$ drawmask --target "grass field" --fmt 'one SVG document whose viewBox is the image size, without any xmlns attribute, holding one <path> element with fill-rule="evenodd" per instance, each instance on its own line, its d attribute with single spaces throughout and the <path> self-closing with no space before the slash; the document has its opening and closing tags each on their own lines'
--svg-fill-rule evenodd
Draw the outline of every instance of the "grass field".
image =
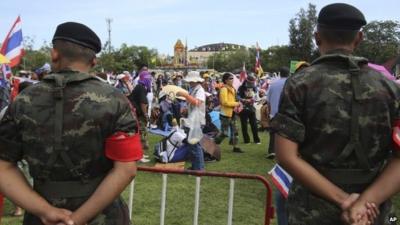
<svg viewBox="0 0 400 225">
<path fill-rule="evenodd" d="M 265 158 L 269 139 L 266 132 L 260 134 L 262 141 L 261 145 L 252 144 L 248 145 L 241 144 L 240 147 L 246 152 L 242 154 L 238 153 L 233 153 L 228 145 L 226 140 L 221 144 L 222 154 L 222 160 L 218 162 L 206 163 L 206 171 L 238 172 L 243 173 L 266 175 L 274 162 Z M 133 225 L 156 225 L 160 223 L 160 209 L 162 176 L 158 174 L 152 174 L 145 172 L 139 172 L 136 178 L 133 206 Z M 193 224 L 193 217 L 195 185 L 195 177 L 187 175 L 168 175 L 167 200 L 165 223 L 167 225 L 188 225 Z M 247 180 L 236 180 L 234 202 L 233 225 L 263 225 L 265 197 L 266 192 L 264 186 L 259 182 Z M 220 225 L 227 224 L 228 210 L 229 179 L 221 178 L 202 178 L 201 182 L 200 201 L 199 225 Z M 7 201 L 5 206 L 4 215 L 2 222 L 3 225 L 16 225 L 22 223 L 22 218 L 17 218 L 10 216 L 12 209 L 11 204 Z M 150 142 L 152 147 L 160 138 L 150 135 Z M 124 199 L 128 200 L 129 195 L 128 188 L 123 194 Z M 396 206 L 400 205 L 400 198 L 396 197 L 394 202 Z M 152 166 L 154 163 L 143 164 L 140 166 Z M 274 218 L 271 224 L 277 224 Z M 186 167 L 190 167 L 190 163 L 186 163 Z"/>
</svg>

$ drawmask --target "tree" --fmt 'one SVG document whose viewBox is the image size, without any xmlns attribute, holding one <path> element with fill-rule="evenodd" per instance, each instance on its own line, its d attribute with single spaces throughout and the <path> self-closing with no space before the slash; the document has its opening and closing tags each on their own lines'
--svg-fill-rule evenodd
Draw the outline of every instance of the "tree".
<svg viewBox="0 0 400 225">
<path fill-rule="evenodd" d="M 399 55 L 400 45 L 400 26 L 399 22 L 395 21 L 388 20 L 386 21 L 373 21 L 369 23 L 363 27 L 364 39 L 356 50 L 355 54 L 368 58 L 372 62 L 379 64 L 382 64 L 391 58 Z"/>
<path fill-rule="evenodd" d="M 208 58 L 207 64 L 208 68 L 214 68 L 215 70 L 220 71 L 235 72 L 239 70 L 243 67 L 243 63 L 245 63 L 248 70 L 254 69 L 254 65 L 251 65 L 251 58 L 252 50 L 248 49 L 239 49 L 235 51 L 224 51 L 217 53 L 216 53 L 212 56 Z M 255 55 L 252 57 L 255 59 Z M 255 54 L 255 50 L 254 53 Z"/>
<path fill-rule="evenodd" d="M 290 41 L 289 45 L 290 55 L 292 58 L 292 60 L 302 60 L 311 61 L 314 53 L 315 47 L 313 40 L 313 32 L 317 22 L 316 10 L 316 6 L 310 3 L 306 12 L 302 7 L 296 17 L 291 19 L 289 22 L 289 37 Z"/>
<path fill-rule="evenodd" d="M 291 60 L 289 46 L 285 45 L 281 45 L 283 46 L 272 46 L 267 49 L 268 50 L 262 51 L 261 58 L 263 67 L 265 71 L 278 71 L 280 67 L 285 66 L 289 66 L 290 60 Z"/>
<path fill-rule="evenodd" d="M 16 67 L 16 70 L 34 70 L 42 66 L 47 62 L 48 64 L 51 60 L 50 59 L 50 49 L 51 49 L 48 43 L 44 42 L 42 46 L 39 50 L 34 50 L 33 48 L 35 41 L 34 39 L 28 36 L 25 36 L 24 39 L 23 45 L 25 54 L 22 60 L 21 64 Z"/>
<path fill-rule="evenodd" d="M 157 56 L 158 56 L 157 50 L 153 49 L 149 49 L 143 46 L 129 46 L 123 43 L 119 49 L 114 49 L 110 52 L 103 52 L 100 56 L 98 61 L 99 63 L 99 67 L 106 71 L 110 71 L 121 72 L 125 70 L 130 71 L 137 70 L 139 66 L 146 64 L 151 68 L 156 66 L 159 61 Z"/>
</svg>

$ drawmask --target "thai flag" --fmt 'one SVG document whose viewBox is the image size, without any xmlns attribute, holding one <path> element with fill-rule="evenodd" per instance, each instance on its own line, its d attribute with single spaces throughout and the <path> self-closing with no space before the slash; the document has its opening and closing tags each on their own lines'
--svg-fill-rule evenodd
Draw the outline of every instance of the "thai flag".
<svg viewBox="0 0 400 225">
<path fill-rule="evenodd" d="M 271 170 L 269 173 L 271 175 L 272 181 L 277 188 L 286 199 L 288 197 L 289 189 L 291 185 L 293 178 L 281 167 L 277 164 L 275 164 L 275 165 Z"/>
<path fill-rule="evenodd" d="M 9 65 L 5 64 L 2 64 L 1 66 L 3 77 L 1 77 L 1 78 L 9 80 L 12 75 L 12 71 Z"/>
<path fill-rule="evenodd" d="M 245 63 L 243 63 L 243 68 L 241 72 L 240 73 L 240 78 L 239 79 L 241 83 L 245 81 L 247 79 L 247 75 L 245 65 Z"/>
<path fill-rule="evenodd" d="M 256 44 L 256 58 L 255 69 L 255 73 L 256 73 L 258 77 L 261 77 L 262 76 L 264 72 L 261 65 L 260 50 L 261 50 L 258 44 L 258 41 Z"/>
<path fill-rule="evenodd" d="M 21 20 L 19 16 L 18 17 L 12 27 L 5 39 L 1 48 L 0 53 L 4 55 L 11 61 L 9 65 L 10 65 L 11 68 L 14 67 L 19 64 L 24 54 L 23 43 L 23 38 L 21 26 Z"/>
<path fill-rule="evenodd" d="M 258 44 L 258 41 L 256 44 L 256 58 L 255 69 L 255 73 L 257 73 L 259 68 L 260 68 L 260 48 Z"/>
</svg>

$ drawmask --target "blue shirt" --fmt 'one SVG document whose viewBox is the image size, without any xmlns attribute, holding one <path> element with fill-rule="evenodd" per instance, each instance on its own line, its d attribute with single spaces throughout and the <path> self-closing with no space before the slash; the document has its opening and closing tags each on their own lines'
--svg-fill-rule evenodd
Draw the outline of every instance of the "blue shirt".
<svg viewBox="0 0 400 225">
<path fill-rule="evenodd" d="M 270 104 L 271 109 L 270 110 L 270 117 L 273 118 L 278 111 L 280 98 L 283 88 L 287 78 L 285 77 L 283 78 L 281 78 L 274 81 L 270 84 L 267 94 L 267 100 Z"/>
</svg>

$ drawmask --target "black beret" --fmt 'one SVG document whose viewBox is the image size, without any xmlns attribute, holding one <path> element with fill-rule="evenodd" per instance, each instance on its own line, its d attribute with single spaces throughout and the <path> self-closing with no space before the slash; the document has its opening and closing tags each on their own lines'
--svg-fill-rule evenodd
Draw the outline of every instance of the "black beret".
<svg viewBox="0 0 400 225">
<path fill-rule="evenodd" d="M 70 42 L 89 48 L 93 50 L 97 53 L 101 51 L 101 41 L 94 31 L 93 31 L 88 27 L 82 24 L 74 22 L 68 22 L 58 25 L 52 40 L 53 44 L 55 40 L 62 40 Z"/>
<path fill-rule="evenodd" d="M 326 6 L 322 8 L 318 16 L 317 22 L 319 27 L 324 28 L 330 29 L 345 30 L 359 30 L 362 26 L 366 25 L 366 21 L 364 16 L 362 12 L 353 6 L 348 4 L 340 3 L 331 4 Z"/>
</svg>

